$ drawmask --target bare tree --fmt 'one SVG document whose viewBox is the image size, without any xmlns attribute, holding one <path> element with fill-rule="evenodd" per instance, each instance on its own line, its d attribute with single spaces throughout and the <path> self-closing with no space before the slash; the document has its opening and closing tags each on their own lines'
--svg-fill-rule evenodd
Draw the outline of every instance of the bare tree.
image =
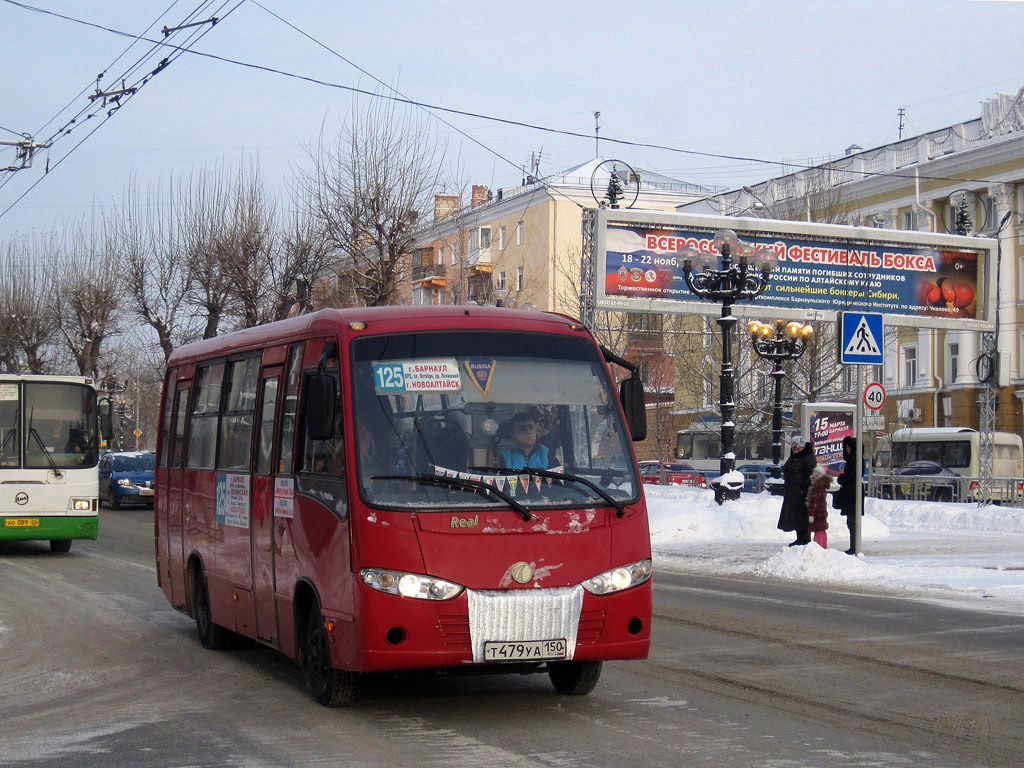
<svg viewBox="0 0 1024 768">
<path fill-rule="evenodd" d="M 49 293 L 49 306 L 52 320 L 66 348 L 73 358 L 81 376 L 96 376 L 104 342 L 118 331 L 120 291 L 116 243 L 112 229 L 106 220 L 92 225 L 81 223 L 68 232 L 58 245 L 59 255 L 49 261 L 52 287 Z"/>
<path fill-rule="evenodd" d="M 311 155 L 313 169 L 304 177 L 305 197 L 334 247 L 344 259 L 341 269 L 349 274 L 360 299 L 367 305 L 384 305 L 392 302 L 396 294 L 396 278 L 403 255 L 411 251 L 414 243 L 414 231 L 420 212 L 430 210 L 433 191 L 438 187 L 444 153 L 421 113 L 400 109 L 394 102 L 376 99 L 363 108 L 355 101 L 352 114 L 333 140 L 328 141 L 321 132 L 320 142 Z"/>
<path fill-rule="evenodd" d="M 18 237 L 9 241 L 6 249 L 0 256 L 0 366 L 12 373 L 26 372 L 36 374 L 47 372 L 51 348 L 57 340 L 53 323 L 48 310 L 47 295 L 49 291 L 47 270 L 44 262 L 46 249 L 40 241 L 35 243 L 27 237 Z"/>
<path fill-rule="evenodd" d="M 194 177 L 183 190 L 181 205 L 177 210 L 180 220 L 179 228 L 182 247 L 187 260 L 187 269 L 191 278 L 187 295 L 188 302 L 198 311 L 199 321 L 203 325 L 202 338 L 211 338 L 217 335 L 222 321 L 232 310 L 232 278 L 226 266 L 226 261 L 219 249 L 225 241 L 225 222 L 230 221 L 233 204 L 230 184 L 223 169 Z"/>
<path fill-rule="evenodd" d="M 135 190 L 129 188 L 124 207 L 116 222 L 115 231 L 119 270 L 128 302 L 128 311 L 154 330 L 165 362 L 176 346 L 198 337 L 194 313 L 186 303 L 192 280 L 190 265 L 179 227 L 182 221 L 174 214 L 175 202 L 172 187 L 165 195 L 149 193 L 144 203 Z"/>
</svg>

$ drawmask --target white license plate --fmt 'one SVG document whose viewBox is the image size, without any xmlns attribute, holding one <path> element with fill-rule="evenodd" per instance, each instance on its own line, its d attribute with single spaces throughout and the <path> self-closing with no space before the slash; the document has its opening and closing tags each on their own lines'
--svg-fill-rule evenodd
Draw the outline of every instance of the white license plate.
<svg viewBox="0 0 1024 768">
<path fill-rule="evenodd" d="M 565 639 L 551 639 L 553 640 L 484 642 L 484 661 L 540 661 L 566 658 L 567 650 L 567 644 Z"/>
<path fill-rule="evenodd" d="M 139 488 L 139 496 L 154 496 L 154 489 L 148 488 Z"/>
</svg>

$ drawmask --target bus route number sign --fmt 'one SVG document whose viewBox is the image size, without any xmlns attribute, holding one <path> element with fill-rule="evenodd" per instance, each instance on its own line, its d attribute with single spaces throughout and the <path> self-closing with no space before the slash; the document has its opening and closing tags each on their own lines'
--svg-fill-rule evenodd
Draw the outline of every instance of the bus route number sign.
<svg viewBox="0 0 1024 768">
<path fill-rule="evenodd" d="M 865 389 L 863 397 L 864 403 L 868 408 L 876 411 L 882 408 L 886 400 L 886 393 L 884 387 L 879 383 L 875 382 L 868 385 Z"/>
</svg>

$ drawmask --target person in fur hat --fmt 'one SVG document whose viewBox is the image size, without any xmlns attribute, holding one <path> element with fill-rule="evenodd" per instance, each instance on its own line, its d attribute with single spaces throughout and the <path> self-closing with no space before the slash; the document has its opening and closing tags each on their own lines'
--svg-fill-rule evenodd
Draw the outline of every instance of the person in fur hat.
<svg viewBox="0 0 1024 768">
<path fill-rule="evenodd" d="M 811 471 L 810 484 L 806 497 L 806 502 L 808 513 L 808 530 L 813 536 L 813 541 L 823 548 L 827 548 L 827 537 L 828 521 L 827 500 L 828 490 L 832 483 L 832 479 L 822 466 L 818 465 Z"/>
</svg>

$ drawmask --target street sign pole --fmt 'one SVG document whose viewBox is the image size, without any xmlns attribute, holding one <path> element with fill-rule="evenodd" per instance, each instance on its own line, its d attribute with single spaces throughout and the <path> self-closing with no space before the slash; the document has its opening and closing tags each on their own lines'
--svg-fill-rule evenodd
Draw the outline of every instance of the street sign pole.
<svg viewBox="0 0 1024 768">
<path fill-rule="evenodd" d="M 860 395 L 857 399 L 854 425 L 855 449 L 853 458 L 856 462 L 856 469 L 854 475 L 855 484 L 853 489 L 855 502 L 853 513 L 854 515 L 852 524 L 849 529 L 851 538 L 850 547 L 854 556 L 859 555 L 861 551 L 861 519 L 863 500 L 862 490 L 863 486 L 863 435 L 862 422 L 864 405 L 862 375 L 863 365 L 857 365 L 856 385 L 857 391 Z"/>
</svg>

